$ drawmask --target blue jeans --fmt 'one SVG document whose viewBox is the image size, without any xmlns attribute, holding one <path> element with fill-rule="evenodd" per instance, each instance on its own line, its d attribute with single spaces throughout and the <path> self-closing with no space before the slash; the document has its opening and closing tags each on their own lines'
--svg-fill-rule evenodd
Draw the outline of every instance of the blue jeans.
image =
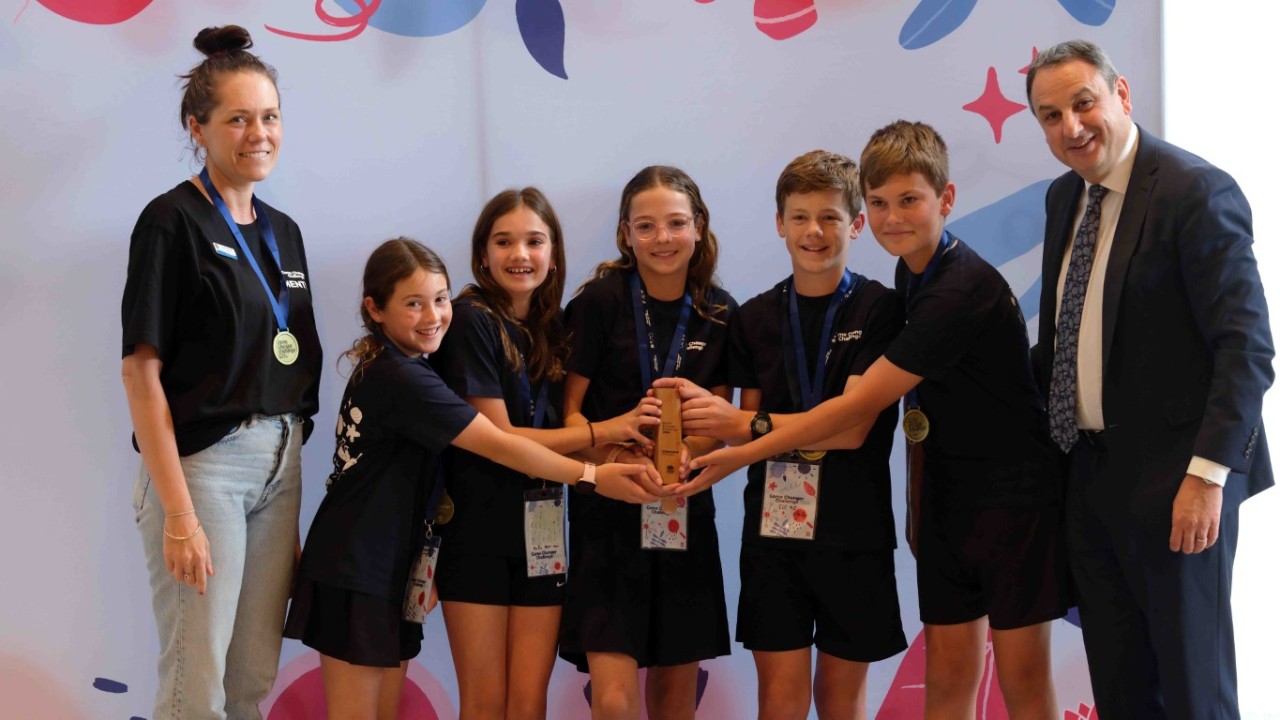
<svg viewBox="0 0 1280 720">
<path fill-rule="evenodd" d="M 167 570 L 163 555 L 164 512 L 143 464 L 135 486 L 134 506 L 149 574 L 160 644 L 159 683 L 153 720 L 261 719 L 258 706 L 274 685 L 281 646 L 281 635 L 292 577 L 301 493 L 302 420 L 294 415 L 254 416 L 242 423 L 213 445 L 180 460 L 193 504 L 208 540 L 215 575 L 209 578 L 205 596 L 174 578 Z"/>
</svg>

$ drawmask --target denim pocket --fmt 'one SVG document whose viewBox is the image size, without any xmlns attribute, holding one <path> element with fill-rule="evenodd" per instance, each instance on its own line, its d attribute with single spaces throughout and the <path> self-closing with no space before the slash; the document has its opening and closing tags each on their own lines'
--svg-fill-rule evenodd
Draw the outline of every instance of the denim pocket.
<svg viewBox="0 0 1280 720">
<path fill-rule="evenodd" d="M 134 489 L 132 504 L 135 511 L 135 522 L 140 522 L 142 512 L 144 508 L 146 497 L 151 481 L 150 476 L 143 465 L 139 470 Z"/>
<path fill-rule="evenodd" d="M 253 421 L 255 416 L 251 416 L 233 426 L 214 444 L 219 445 L 232 441 L 241 434 Z"/>
</svg>

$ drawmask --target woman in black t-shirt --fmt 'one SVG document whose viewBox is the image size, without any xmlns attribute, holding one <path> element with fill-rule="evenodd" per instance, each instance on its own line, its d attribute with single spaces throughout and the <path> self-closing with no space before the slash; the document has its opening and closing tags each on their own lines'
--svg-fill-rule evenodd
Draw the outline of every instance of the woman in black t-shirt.
<svg viewBox="0 0 1280 720">
<path fill-rule="evenodd" d="M 555 502 L 555 542 L 531 543 L 525 534 L 529 503 L 559 499 L 559 489 L 456 447 L 444 454 L 446 491 L 455 512 L 437 529 L 443 540 L 436 578 L 458 679 L 461 717 L 545 718 L 547 689 L 555 658 L 565 580 L 563 503 Z M 631 440 L 649 443 L 639 428 L 657 423 L 657 402 L 652 400 L 604 422 L 562 428 L 560 407 L 569 347 L 560 309 L 566 266 L 561 227 L 552 206 L 537 188 L 499 192 L 480 212 L 472 237 L 471 269 L 477 284 L 466 287 L 455 302 L 451 330 L 430 362 L 450 388 L 502 430 L 531 439 L 560 454 Z"/>
<path fill-rule="evenodd" d="M 246 50 L 253 44 L 244 28 L 232 26 L 201 30 L 193 44 L 208 57 L 187 74 L 180 115 L 204 167 L 201 173 L 153 200 L 141 214 L 132 235 L 122 309 L 123 378 L 142 464 L 133 501 L 147 562 L 160 641 L 159 686 L 154 717 L 258 717 L 258 704 L 272 688 L 279 657 L 281 632 L 297 544 L 301 448 L 316 410 L 321 361 L 302 239 L 293 220 L 254 197 L 254 188 L 273 170 L 281 139 L 280 103 L 273 70 Z"/>
<path fill-rule="evenodd" d="M 595 498 L 574 498 L 570 507 L 571 528 L 570 567 L 561 637 L 561 655 L 592 675 L 592 704 L 597 717 L 639 717 L 638 667 L 648 667 L 646 696 L 650 718 L 692 718 L 695 709 L 699 661 L 729 654 L 727 620 L 712 497 L 708 492 L 670 509 L 652 506 L 636 508 Z M 612 416 L 638 404 L 658 377 L 682 376 L 727 398 L 727 321 L 737 304 L 713 279 L 718 247 L 699 188 L 687 174 L 674 167 L 652 166 L 633 176 L 622 193 L 616 241 L 621 257 L 601 265 L 566 310 L 573 348 L 565 390 L 566 426 Z M 685 437 L 681 464 L 719 444 L 708 437 Z M 651 462 L 643 452 L 616 446 L 604 457 Z"/>
<path fill-rule="evenodd" d="M 412 560 L 421 555 L 430 530 L 423 522 L 434 515 L 432 499 L 436 489 L 439 454 L 450 444 L 516 470 L 573 486 L 580 493 L 599 494 L 631 502 L 648 502 L 667 492 L 653 483 L 658 476 L 642 464 L 596 466 L 565 458 L 524 437 L 504 432 L 447 388 L 426 360 L 437 349 L 453 317 L 445 266 L 434 253 L 415 241 L 399 238 L 385 242 L 374 251 L 365 267 L 361 316 L 368 332 L 345 354 L 354 364 L 337 420 L 334 466 L 325 496 L 312 523 L 302 555 L 295 594 L 285 632 L 320 652 L 330 717 L 395 717 L 408 661 L 421 651 L 421 625 L 403 619 Z M 435 584 L 428 599 L 425 592 L 408 596 L 422 616 L 435 604 Z"/>
</svg>

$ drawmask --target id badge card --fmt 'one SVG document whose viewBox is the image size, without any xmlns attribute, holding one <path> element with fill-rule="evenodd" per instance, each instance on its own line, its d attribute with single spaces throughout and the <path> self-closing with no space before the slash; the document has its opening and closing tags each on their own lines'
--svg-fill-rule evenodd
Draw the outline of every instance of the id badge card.
<svg viewBox="0 0 1280 720">
<path fill-rule="evenodd" d="M 670 513 L 666 511 L 661 500 L 641 506 L 641 548 L 648 550 L 688 550 L 688 502 L 686 497 L 677 497 L 676 506 Z"/>
<path fill-rule="evenodd" d="M 527 576 L 531 578 L 565 573 L 567 567 L 564 516 L 563 486 L 529 490 L 524 492 L 524 529 Z"/>
<path fill-rule="evenodd" d="M 806 460 L 797 453 L 789 453 L 769 459 L 766 463 L 762 509 L 760 523 L 760 535 L 764 537 L 809 540 L 814 538 L 821 473 L 821 461 Z"/>
<path fill-rule="evenodd" d="M 412 567 L 406 589 L 402 618 L 406 621 L 421 624 L 425 622 L 428 611 L 428 603 L 432 587 L 441 541 L 439 536 L 429 535 L 419 556 Z"/>
</svg>

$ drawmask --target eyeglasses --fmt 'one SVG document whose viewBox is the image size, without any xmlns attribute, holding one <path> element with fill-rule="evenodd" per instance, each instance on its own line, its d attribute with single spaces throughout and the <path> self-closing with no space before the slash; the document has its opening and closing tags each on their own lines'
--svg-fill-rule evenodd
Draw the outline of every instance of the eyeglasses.
<svg viewBox="0 0 1280 720">
<path fill-rule="evenodd" d="M 674 240 L 682 239 L 690 232 L 694 225 L 693 219 L 688 217 L 680 216 L 671 218 L 662 223 L 650 220 L 641 220 L 627 223 L 632 233 L 641 240 L 651 240 L 657 237 L 659 230 L 665 228 L 667 235 Z"/>
</svg>

